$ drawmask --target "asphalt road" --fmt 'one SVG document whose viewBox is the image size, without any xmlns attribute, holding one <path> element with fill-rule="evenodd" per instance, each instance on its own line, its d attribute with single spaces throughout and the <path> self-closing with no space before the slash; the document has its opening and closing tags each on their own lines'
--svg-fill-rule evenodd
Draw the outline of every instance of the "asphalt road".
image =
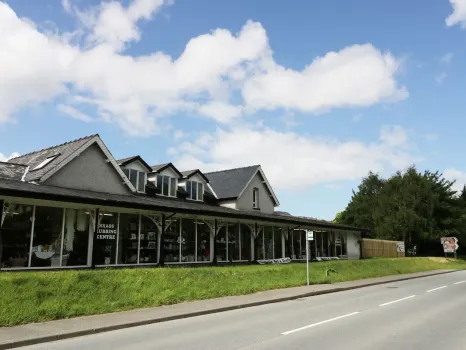
<svg viewBox="0 0 466 350">
<path fill-rule="evenodd" d="M 466 350 L 466 271 L 448 274 L 312 297 L 286 302 L 179 320 L 87 336 L 22 348 L 39 350 L 50 349 L 70 350 L 85 349 L 113 350 L 176 349 L 268 349 L 317 349 L 394 350 L 431 349 Z"/>
</svg>

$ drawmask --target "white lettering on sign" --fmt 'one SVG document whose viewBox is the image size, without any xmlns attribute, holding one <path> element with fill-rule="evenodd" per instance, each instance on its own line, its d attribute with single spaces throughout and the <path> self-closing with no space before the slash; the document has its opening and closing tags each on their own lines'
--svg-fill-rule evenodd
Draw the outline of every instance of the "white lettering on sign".
<svg viewBox="0 0 466 350">
<path fill-rule="evenodd" d="M 263 260 L 258 260 L 256 261 L 260 264 L 284 264 L 289 263 L 291 262 L 291 258 L 287 257 L 288 258 L 271 259 Z"/>
<path fill-rule="evenodd" d="M 115 224 L 111 223 L 103 223 L 99 225 L 96 239 L 107 240 L 115 240 L 116 238 L 117 231 L 115 227 Z"/>
</svg>

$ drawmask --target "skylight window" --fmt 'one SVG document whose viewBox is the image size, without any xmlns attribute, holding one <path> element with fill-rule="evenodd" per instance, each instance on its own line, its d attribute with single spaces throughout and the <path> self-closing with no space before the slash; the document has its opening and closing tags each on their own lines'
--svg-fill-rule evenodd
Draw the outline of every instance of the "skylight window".
<svg viewBox="0 0 466 350">
<path fill-rule="evenodd" d="M 38 170 L 43 168 L 48 164 L 54 160 L 58 155 L 55 155 L 47 158 L 39 164 L 34 168 L 31 170 Z"/>
</svg>

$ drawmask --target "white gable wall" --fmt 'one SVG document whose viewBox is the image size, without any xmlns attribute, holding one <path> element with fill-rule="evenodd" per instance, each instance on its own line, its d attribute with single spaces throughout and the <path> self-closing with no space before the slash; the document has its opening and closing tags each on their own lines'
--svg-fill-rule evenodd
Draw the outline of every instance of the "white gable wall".
<svg viewBox="0 0 466 350">
<path fill-rule="evenodd" d="M 132 169 L 144 172 L 148 172 L 148 169 L 138 160 L 137 160 L 122 166 L 125 168 Z"/>
<path fill-rule="evenodd" d="M 245 210 L 258 211 L 269 214 L 274 213 L 274 207 L 275 209 L 274 201 L 269 192 L 266 185 L 262 182 L 263 180 L 260 174 L 256 172 L 256 174 L 243 193 L 236 201 L 236 208 L 240 210 Z M 253 189 L 258 187 L 259 191 L 259 209 L 253 209 Z"/>
</svg>

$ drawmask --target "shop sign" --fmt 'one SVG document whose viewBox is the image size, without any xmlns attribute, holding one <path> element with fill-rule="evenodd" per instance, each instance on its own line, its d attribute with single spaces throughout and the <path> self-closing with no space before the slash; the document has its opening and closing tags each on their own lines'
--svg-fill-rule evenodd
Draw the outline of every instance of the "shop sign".
<svg viewBox="0 0 466 350">
<path fill-rule="evenodd" d="M 257 260 L 258 263 L 263 265 L 268 264 L 284 264 L 289 263 L 291 262 L 291 258 L 287 257 L 288 258 L 273 259 L 261 260 Z"/>
<path fill-rule="evenodd" d="M 313 233 L 315 232 L 311 231 L 306 231 L 307 233 L 307 240 L 309 241 L 313 241 Z"/>
<path fill-rule="evenodd" d="M 459 248 L 458 243 L 458 239 L 455 237 L 442 237 L 441 240 L 441 244 L 443 245 L 444 253 L 455 253 L 458 249 Z"/>
<path fill-rule="evenodd" d="M 115 240 L 116 238 L 117 231 L 115 227 L 115 224 L 111 223 L 103 223 L 98 225 L 97 239 L 108 240 Z"/>
</svg>

